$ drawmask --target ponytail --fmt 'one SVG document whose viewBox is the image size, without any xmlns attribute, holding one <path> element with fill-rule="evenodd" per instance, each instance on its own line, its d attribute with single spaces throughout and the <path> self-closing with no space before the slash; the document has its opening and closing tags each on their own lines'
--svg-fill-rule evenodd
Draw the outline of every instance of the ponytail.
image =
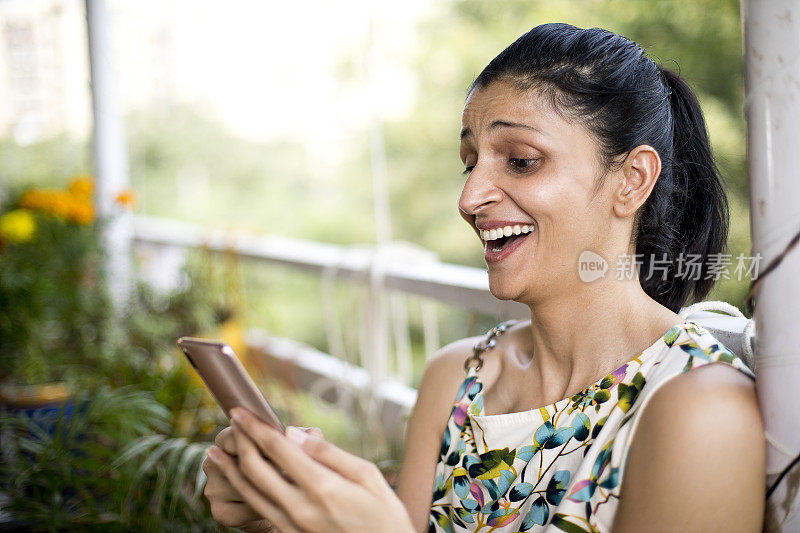
<svg viewBox="0 0 800 533">
<path fill-rule="evenodd" d="M 659 260 L 666 256 L 670 261 L 671 269 L 666 280 L 656 274 L 640 281 L 645 292 L 661 304 L 675 312 L 684 306 L 703 299 L 714 285 L 713 268 L 709 255 L 725 252 L 729 225 L 729 208 L 721 177 L 712 155 L 709 138 L 700 105 L 692 90 L 679 75 L 666 68 L 658 67 L 668 91 L 672 126 L 672 152 L 663 154 L 663 169 L 654 189 L 642 209 L 636 243 L 636 254 L 643 254 L 642 273 L 647 274 L 650 270 L 649 264 L 652 258 Z M 689 260 L 701 267 L 693 271 L 688 265 Z"/>
</svg>

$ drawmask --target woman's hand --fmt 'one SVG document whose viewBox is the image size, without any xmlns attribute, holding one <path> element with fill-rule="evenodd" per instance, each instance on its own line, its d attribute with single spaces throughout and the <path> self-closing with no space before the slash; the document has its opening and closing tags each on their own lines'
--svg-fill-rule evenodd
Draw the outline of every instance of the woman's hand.
<svg viewBox="0 0 800 533">
<path fill-rule="evenodd" d="M 243 500 L 250 508 L 273 524 L 281 533 L 314 532 L 371 533 L 375 531 L 406 533 L 413 531 L 405 508 L 374 464 L 345 452 L 321 438 L 306 433 L 296 428 L 290 428 L 285 436 L 261 421 L 243 408 L 232 409 L 233 428 L 238 456 L 238 465 L 232 457 L 218 448 L 212 447 L 208 454 Z"/>
<path fill-rule="evenodd" d="M 207 456 L 202 466 L 207 478 L 204 494 L 209 501 L 212 515 L 216 521 L 223 525 L 239 529 L 248 533 L 266 533 L 275 531 L 274 527 L 248 504 L 244 502 L 242 497 L 228 480 L 215 461 L 211 461 Z M 232 427 L 227 427 L 217 434 L 212 448 L 216 448 L 219 452 L 227 455 L 232 461 L 236 461 L 237 451 L 236 440 Z M 318 428 L 303 428 L 304 432 L 323 438 L 322 431 Z"/>
</svg>

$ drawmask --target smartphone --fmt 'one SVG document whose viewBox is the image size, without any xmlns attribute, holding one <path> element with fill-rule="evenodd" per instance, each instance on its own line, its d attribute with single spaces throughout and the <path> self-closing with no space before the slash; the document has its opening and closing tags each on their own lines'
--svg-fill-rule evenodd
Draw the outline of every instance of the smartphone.
<svg viewBox="0 0 800 533">
<path fill-rule="evenodd" d="M 232 348 L 224 342 L 182 336 L 177 343 L 227 416 L 234 407 L 245 407 L 266 423 L 285 434 L 285 427 L 242 364 Z"/>
</svg>

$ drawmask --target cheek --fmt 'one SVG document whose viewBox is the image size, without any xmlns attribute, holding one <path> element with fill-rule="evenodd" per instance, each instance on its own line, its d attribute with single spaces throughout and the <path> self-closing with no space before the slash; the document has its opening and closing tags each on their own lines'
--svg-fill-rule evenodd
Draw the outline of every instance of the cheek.
<svg viewBox="0 0 800 533">
<path fill-rule="evenodd" d="M 583 233 L 595 227 L 593 220 L 597 217 L 599 205 L 590 201 L 590 192 L 587 188 L 588 184 L 582 178 L 565 176 L 557 181 L 553 181 L 550 185 L 538 188 L 533 196 L 537 204 L 542 207 L 543 212 L 551 214 L 563 224 L 562 230 L 568 233 L 577 234 Z"/>
<path fill-rule="evenodd" d="M 563 230 L 558 228 L 574 209 L 574 203 L 562 185 L 552 182 L 545 185 L 518 187 L 514 195 L 520 208 L 534 220 L 543 235 L 547 236 L 551 231 L 562 232 Z"/>
<path fill-rule="evenodd" d="M 570 262 L 578 249 L 583 250 L 596 241 L 598 233 L 594 210 L 578 200 L 574 194 L 560 187 L 541 188 L 530 198 L 531 214 L 535 219 L 538 226 L 537 244 L 548 251 L 551 260 L 558 265 L 564 265 Z"/>
</svg>

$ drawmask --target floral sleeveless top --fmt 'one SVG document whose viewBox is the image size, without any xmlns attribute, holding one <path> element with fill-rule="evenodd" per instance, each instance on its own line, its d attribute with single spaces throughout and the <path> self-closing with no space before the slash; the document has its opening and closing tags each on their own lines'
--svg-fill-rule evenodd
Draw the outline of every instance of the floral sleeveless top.
<svg viewBox="0 0 800 533">
<path fill-rule="evenodd" d="M 672 328 L 661 338 L 630 361 L 575 395 L 538 409 L 497 415 L 483 415 L 482 386 L 474 366 L 470 367 L 456 397 L 441 445 L 441 455 L 436 469 L 429 532 L 593 532 L 611 531 L 620 493 L 626 457 L 643 406 L 656 389 L 670 378 L 694 368 L 715 362 L 730 364 L 751 378 L 756 378 L 744 363 L 701 326 L 687 321 Z"/>
</svg>

